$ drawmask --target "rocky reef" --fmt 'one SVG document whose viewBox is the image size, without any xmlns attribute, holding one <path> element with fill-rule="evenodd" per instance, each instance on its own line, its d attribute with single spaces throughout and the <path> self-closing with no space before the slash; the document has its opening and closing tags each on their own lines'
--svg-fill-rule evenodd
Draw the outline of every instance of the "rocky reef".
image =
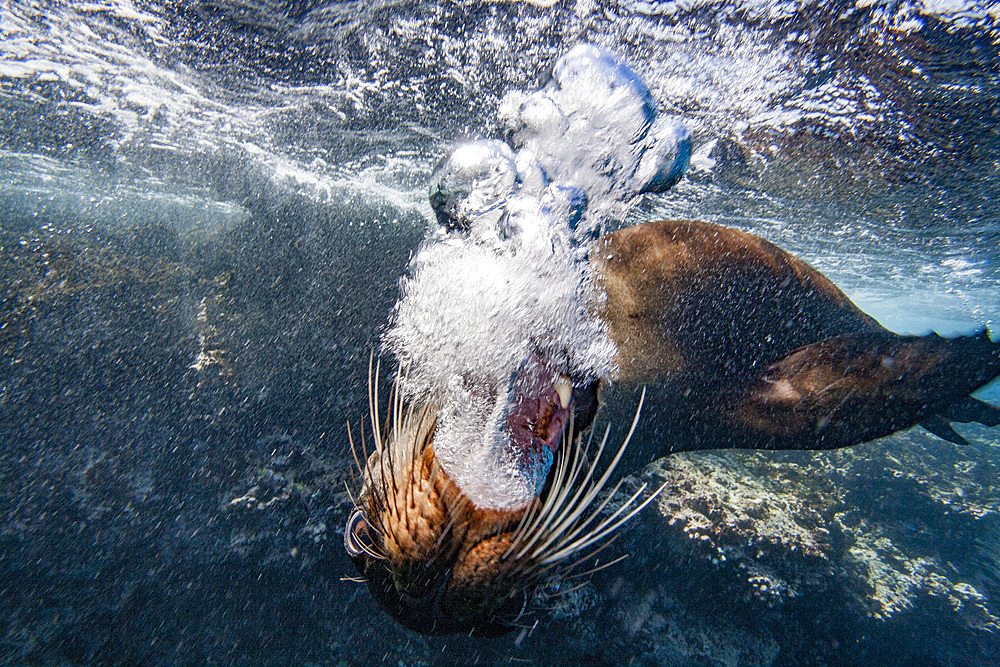
<svg viewBox="0 0 1000 667">
<path fill-rule="evenodd" d="M 652 662 L 765 663 L 838 662 L 988 664 L 998 657 L 997 559 L 992 539 L 997 529 L 997 439 L 984 432 L 978 446 L 960 449 L 916 429 L 848 450 L 818 453 L 686 453 L 665 458 L 649 466 L 641 478 L 667 485 L 658 500 L 658 516 L 649 512 L 625 539 L 631 556 L 621 567 L 642 577 L 609 574 L 609 589 L 617 600 L 633 596 L 643 602 L 618 614 L 619 622 L 647 645 L 644 656 Z"/>
</svg>

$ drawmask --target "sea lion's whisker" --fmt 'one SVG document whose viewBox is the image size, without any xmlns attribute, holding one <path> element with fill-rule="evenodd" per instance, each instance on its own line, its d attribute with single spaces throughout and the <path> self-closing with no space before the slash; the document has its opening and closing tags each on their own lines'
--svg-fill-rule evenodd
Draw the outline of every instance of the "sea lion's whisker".
<svg viewBox="0 0 1000 667">
<path fill-rule="evenodd" d="M 574 448 L 574 456 L 576 463 L 574 470 L 570 477 L 570 483 L 563 485 L 566 489 L 570 488 L 579 477 L 579 472 L 583 464 L 591 461 L 589 454 L 593 441 L 593 437 L 595 429 L 591 427 L 587 440 L 586 446 L 581 450 L 578 442 Z M 560 518 L 575 505 L 579 496 L 586 487 L 590 474 L 580 486 L 573 499 L 568 503 L 564 504 L 561 499 L 562 510 L 559 513 Z M 607 441 L 610 425 L 606 429 L 600 445 L 589 470 L 592 474 L 594 464 L 596 464 L 603 452 L 603 448 Z M 568 440 L 571 444 L 573 440 Z"/>
<path fill-rule="evenodd" d="M 424 450 L 422 440 L 419 433 L 412 433 L 412 447 L 410 453 L 410 472 L 411 480 L 409 485 L 410 493 L 409 506 L 411 510 L 416 508 L 415 488 L 419 470 L 423 469 L 424 459 L 422 455 Z M 411 427 L 408 422 L 403 432 L 409 435 L 411 432 Z M 397 415 L 401 408 L 397 405 Z M 397 375 L 397 384 L 399 381 L 399 375 Z M 420 423 L 415 426 L 419 427 Z"/>
<path fill-rule="evenodd" d="M 376 442 L 379 447 L 380 454 L 384 451 L 385 445 L 379 424 L 380 418 L 379 390 L 380 378 L 380 369 L 381 359 L 377 359 L 376 363 L 374 380 L 374 384 L 370 383 L 370 387 L 373 394 L 371 420 Z"/>
<path fill-rule="evenodd" d="M 578 568 L 594 559 L 603 551 L 611 546 L 617 539 L 619 535 L 614 534 L 591 551 L 587 555 L 567 560 L 559 561 L 547 564 L 538 564 L 538 571 L 545 574 L 546 581 L 560 581 L 585 577 L 612 565 L 628 557 L 627 553 L 601 565 L 596 565 L 590 569 L 582 572 L 573 572 Z"/>
<path fill-rule="evenodd" d="M 566 473 L 570 466 L 570 456 L 561 456 L 557 464 L 552 483 L 552 490 L 546 499 L 540 512 L 541 516 L 545 517 L 545 520 L 537 527 L 536 532 L 543 532 L 551 519 L 554 509 L 558 507 L 565 489 Z"/>
<path fill-rule="evenodd" d="M 348 481 L 346 479 L 344 482 L 346 492 L 347 492 L 353 506 L 357 508 L 358 504 L 355 498 L 356 494 L 351 492 L 351 488 Z"/>
<path fill-rule="evenodd" d="M 577 584 L 568 589 L 557 591 L 547 596 L 551 599 L 560 597 L 569 594 L 578 590 L 585 586 L 588 582 L 584 581 Z"/>
<path fill-rule="evenodd" d="M 406 500 L 406 489 L 400 494 L 395 467 L 394 457 L 391 451 L 388 456 L 388 463 L 393 489 L 392 503 L 391 504 L 393 514 L 399 515 L 397 503 L 401 496 L 405 504 Z M 412 530 L 409 520 L 409 512 L 402 512 L 405 527 L 408 531 Z"/>
<path fill-rule="evenodd" d="M 399 491 L 398 480 L 395 468 L 395 458 L 394 453 L 391 449 L 389 452 L 380 456 L 380 463 L 383 470 L 387 465 L 393 491 L 393 504 L 400 493 Z"/>
<path fill-rule="evenodd" d="M 569 503 L 559 508 L 559 512 L 554 512 L 550 518 L 554 517 L 556 521 L 556 525 L 563 525 L 565 522 L 564 517 L 576 507 L 577 500 L 588 484 L 595 468 L 596 464 L 599 460 L 607 441 L 610 428 L 610 424 L 606 429 L 604 436 L 599 446 L 593 463 L 589 466 L 588 471 L 582 483 L 580 488 Z M 543 536 L 544 532 L 536 531 L 532 538 L 518 553 L 515 558 L 522 558 L 535 543 Z"/>
<path fill-rule="evenodd" d="M 421 408 L 420 412 L 416 415 L 415 428 L 417 432 L 415 436 L 415 440 L 420 440 L 420 452 L 421 454 L 429 448 L 437 426 L 436 410 L 427 404 Z M 414 410 L 412 404 L 409 409 L 409 415 L 408 419 L 413 419 Z M 422 436 L 422 440 L 418 437 L 421 432 L 423 428 Z"/>
<path fill-rule="evenodd" d="M 596 534 L 630 507 L 631 503 L 646 489 L 646 483 L 625 502 L 618 506 L 610 516 L 605 518 L 592 528 L 589 528 L 603 512 L 605 508 L 612 502 L 622 485 L 622 481 L 619 481 L 594 510 L 567 535 L 563 536 L 552 550 L 559 550 L 574 540 L 582 533 L 585 533 L 581 540 L 585 539 L 589 536 Z"/>
<path fill-rule="evenodd" d="M 623 554 L 612 560 L 589 569 L 585 571 L 571 574 L 560 575 L 559 580 L 588 577 L 604 569 L 612 566 L 628 558 L 629 554 Z M 573 562 L 567 569 L 570 569 L 592 558 L 598 552 L 606 548 L 614 541 L 617 536 L 614 536 L 604 543 L 596 550 L 587 556 Z"/>
<path fill-rule="evenodd" d="M 397 541 L 389 519 L 396 517 L 396 500 L 399 494 L 399 490 L 394 470 L 393 458 L 390 451 L 389 455 L 379 455 L 379 476 L 383 492 L 383 504 L 382 521 L 387 529 L 387 533 Z"/>
<path fill-rule="evenodd" d="M 644 402 L 646 392 L 644 387 L 629 431 L 613 459 L 598 482 L 592 486 L 579 502 L 569 505 L 574 509 L 551 531 L 555 535 L 560 535 L 570 528 L 588 508 L 607 483 L 629 444 L 637 426 Z M 559 550 L 566 540 L 574 538 L 589 523 L 594 515 L 592 515 L 558 544 L 555 548 Z M 594 465 L 588 470 L 588 474 L 582 485 L 582 489 L 587 487 L 592 473 L 600 457 L 599 453 Z M 614 495 L 613 491 L 597 511 L 600 511 Z M 541 555 L 542 551 L 537 549 L 533 553 L 533 558 Z M 603 441 L 600 450 L 603 451 L 604 443 Z M 551 538 L 546 545 L 552 543 Z M 607 432 L 604 439 L 606 442 Z"/>
<path fill-rule="evenodd" d="M 388 559 L 386 555 L 373 549 L 367 545 L 362 543 L 358 545 L 363 552 L 375 559 L 380 560 L 386 560 Z"/>
<path fill-rule="evenodd" d="M 347 420 L 347 430 L 352 456 L 359 474 L 363 477 L 365 472 L 361 465 L 356 452 L 356 448 L 353 437 L 350 422 L 351 421 Z"/>
<path fill-rule="evenodd" d="M 384 470 L 384 464 L 379 460 L 380 472 L 378 479 L 378 487 L 379 493 L 375 494 L 379 509 L 378 515 L 384 528 L 387 528 L 386 523 L 388 519 L 389 508 L 388 483 L 385 477 Z M 387 534 L 391 534 L 391 530 L 386 530 Z"/>
<path fill-rule="evenodd" d="M 553 476 L 550 493 L 534 520 L 511 546 L 508 551 L 519 545 L 520 539 L 526 533 L 531 533 L 531 539 L 521 549 L 515 558 L 521 558 L 541 536 L 546 535 L 550 524 L 559 517 L 566 498 L 586 458 L 579 448 L 573 446 L 575 426 L 575 416 L 571 415 L 567 431 L 564 432 L 562 453 Z"/>
<path fill-rule="evenodd" d="M 398 442 L 399 436 L 399 430 L 401 423 L 401 410 L 402 394 L 401 387 L 402 367 L 397 365 L 397 372 L 393 384 L 393 392 L 391 396 L 392 412 L 392 432 L 394 441 Z"/>
<path fill-rule="evenodd" d="M 574 448 L 577 453 L 577 467 L 574 471 L 571 477 L 572 482 L 578 479 L 580 470 L 584 464 L 590 462 L 591 460 L 589 456 L 591 445 L 593 441 L 593 433 L 594 429 L 591 429 L 587 439 L 587 443 L 582 449 L 577 442 Z M 596 464 L 600 457 L 595 457 L 592 463 Z"/>
<path fill-rule="evenodd" d="M 543 503 L 532 501 L 520 521 L 509 546 L 500 559 L 505 560 L 520 543 L 524 536 L 530 533 L 535 540 L 540 530 L 544 530 L 544 524 L 539 528 L 539 523 L 546 522 L 551 515 L 553 507 L 557 506 L 557 497 L 561 494 L 564 487 L 564 475 L 567 464 L 568 454 L 564 453 L 560 456 L 553 475 L 551 486 L 553 490 L 558 490 L 558 494 L 552 491 Z M 573 418 L 571 415 L 570 432 L 572 431 Z M 563 452 L 567 452 L 564 446 Z M 564 433 L 564 443 L 566 442 Z"/>
<path fill-rule="evenodd" d="M 363 418 L 362 418 L 359 425 L 359 440 L 365 462 L 363 474 L 365 479 L 370 479 L 371 467 L 370 457 L 365 443 L 364 422 Z"/>
<path fill-rule="evenodd" d="M 528 526 L 527 532 L 531 537 L 514 558 L 520 559 L 527 550 L 543 535 L 554 514 L 554 510 L 557 506 L 557 500 L 563 488 L 565 471 L 568 466 L 567 459 L 570 457 L 562 456 L 557 464 L 552 485 L 554 492 L 547 497 L 532 524 Z"/>
<path fill-rule="evenodd" d="M 577 459 L 580 465 L 575 467 L 574 472 L 565 486 L 564 496 L 573 486 L 578 488 L 569 503 L 561 502 L 558 515 L 554 517 L 556 521 L 552 530 L 548 532 L 548 538 L 533 552 L 541 553 L 565 530 L 567 514 L 576 506 L 579 499 L 586 489 L 606 444 L 610 428 L 610 424 L 606 429 L 596 456 L 590 463 L 587 474 L 582 482 L 577 484 L 579 473 L 586 454 L 580 454 L 581 449 L 577 448 Z"/>
<path fill-rule="evenodd" d="M 507 559 L 512 551 L 517 547 L 526 531 L 528 526 L 534 519 L 538 512 L 542 504 L 535 499 L 532 499 L 522 515 L 513 534 L 510 539 L 510 545 L 500 557 L 502 561 Z"/>
<path fill-rule="evenodd" d="M 376 449 L 381 456 L 381 445 L 377 433 L 377 422 L 375 400 L 373 385 L 373 373 L 374 351 L 371 351 L 369 361 L 367 378 L 368 382 L 368 392 L 369 420 L 373 426 L 373 432 Z"/>
<path fill-rule="evenodd" d="M 396 392 L 395 383 L 390 382 L 389 389 L 389 393 L 387 403 L 387 410 L 383 419 L 380 415 L 382 427 L 381 431 L 387 435 L 391 442 L 397 441 L 396 425 L 395 418 L 395 394 Z"/>
<path fill-rule="evenodd" d="M 436 458 L 432 458 L 432 463 L 428 475 L 428 481 L 430 488 L 434 488 L 437 480 L 437 476 L 441 470 L 440 465 Z"/>
<path fill-rule="evenodd" d="M 458 519 L 458 513 L 452 513 L 449 518 L 448 522 L 445 526 L 437 540 L 435 545 L 436 549 L 440 549 L 441 545 L 446 537 L 450 532 Z"/>
<path fill-rule="evenodd" d="M 373 532 L 380 537 L 384 539 L 385 537 L 385 532 L 378 526 L 369 523 L 369 529 Z"/>
<path fill-rule="evenodd" d="M 575 543 L 555 553 L 548 556 L 546 560 L 557 559 L 562 559 L 590 545 L 616 530 L 642 510 L 659 495 L 666 486 L 666 482 L 641 503 L 612 525 L 602 530 L 599 527 L 592 532 L 589 537 L 582 538 Z M 631 504 L 646 489 L 645 483 L 626 503 L 623 508 Z M 614 514 L 619 514 L 622 508 Z"/>
<path fill-rule="evenodd" d="M 357 499 L 361 497 L 361 492 L 363 488 L 359 489 L 355 485 L 352 493 L 352 487 L 356 480 L 344 480 L 345 487 L 353 506 L 358 507 Z M 348 421 L 347 426 L 352 455 L 360 477 L 363 481 L 364 474 L 357 456 L 353 440 L 350 431 L 350 425 Z"/>
<path fill-rule="evenodd" d="M 615 496 L 622 483 L 620 480 L 611 491 L 597 507 L 590 512 L 586 519 L 570 524 L 571 528 L 568 534 L 564 533 L 553 533 L 547 543 L 532 551 L 531 557 L 541 562 L 547 559 L 547 552 L 559 550 L 568 542 L 576 538 L 581 532 L 590 531 L 589 527 L 610 503 Z M 622 507 L 618 507 L 617 513 L 621 511 Z M 582 506 L 589 509 L 589 505 Z"/>
<path fill-rule="evenodd" d="M 594 457 L 582 481 L 574 485 L 578 487 L 573 498 L 567 503 L 563 507 L 559 517 L 559 525 L 564 524 L 566 518 L 571 511 L 578 506 L 581 496 L 585 494 L 589 487 L 591 479 L 602 456 L 607 443 L 610 431 L 610 423 L 606 428 Z M 573 483 L 577 481 L 575 477 Z"/>
<path fill-rule="evenodd" d="M 379 532 L 383 537 L 384 540 L 391 539 L 398 542 L 398 540 L 390 524 L 389 524 L 384 516 L 388 512 L 384 510 L 380 512 L 380 525 Z"/>
<path fill-rule="evenodd" d="M 564 447 L 555 466 L 555 470 L 551 471 L 552 480 L 549 484 L 550 490 L 544 501 L 535 502 L 530 505 L 529 520 L 525 522 L 519 538 L 528 533 L 537 534 L 541 530 L 551 514 L 553 507 L 557 504 L 559 493 L 563 487 L 566 469 L 568 465 L 567 461 L 569 457 Z"/>
<path fill-rule="evenodd" d="M 501 556 L 501 560 L 506 560 L 512 551 L 517 547 L 526 531 L 528 525 L 531 523 L 538 512 L 541 504 L 533 499 L 525 510 L 511 538 L 509 546 Z"/>
<path fill-rule="evenodd" d="M 417 479 L 417 457 L 416 452 L 419 442 L 419 438 L 413 437 L 412 444 L 408 450 L 402 450 L 401 454 L 409 459 L 401 462 L 408 467 L 409 480 L 407 482 L 403 500 L 407 508 L 411 509 L 415 509 L 415 488 L 418 484 Z M 398 437 L 393 442 L 398 443 Z"/>
<path fill-rule="evenodd" d="M 568 472 L 561 476 L 554 488 L 559 490 L 552 508 L 550 518 L 557 517 L 560 508 L 562 508 L 587 456 L 577 447 L 573 446 L 572 440 L 575 423 L 575 417 L 571 414 L 568 430 L 568 440 L 564 439 L 564 443 L 569 443 L 568 449 L 572 454 L 561 457 L 567 461 L 566 468 Z"/>
<path fill-rule="evenodd" d="M 614 534 L 586 555 L 568 561 L 562 565 L 559 574 L 559 578 L 574 578 L 582 575 L 580 573 L 574 574 L 569 574 L 575 569 L 592 559 L 596 558 L 601 552 L 611 546 L 618 538 L 620 534 Z"/>
<path fill-rule="evenodd" d="M 364 489 L 364 481 L 366 478 L 367 467 L 368 463 L 366 456 L 365 461 L 365 466 L 362 466 L 357 455 L 357 448 L 354 441 L 351 426 L 348 419 L 347 427 L 349 442 L 353 459 L 355 463 L 361 483 L 360 488 L 354 485 L 354 492 L 352 496 L 350 488 L 348 492 L 354 505 L 359 507 L 358 502 Z"/>
<path fill-rule="evenodd" d="M 643 510 L 658 494 L 664 487 L 661 486 L 658 490 L 616 523 L 609 527 L 598 533 L 591 533 L 592 537 L 584 538 L 564 550 L 552 555 L 550 558 L 557 559 L 564 559 L 602 539 L 615 531 L 639 512 Z M 631 503 L 638 494 L 629 500 Z"/>
</svg>

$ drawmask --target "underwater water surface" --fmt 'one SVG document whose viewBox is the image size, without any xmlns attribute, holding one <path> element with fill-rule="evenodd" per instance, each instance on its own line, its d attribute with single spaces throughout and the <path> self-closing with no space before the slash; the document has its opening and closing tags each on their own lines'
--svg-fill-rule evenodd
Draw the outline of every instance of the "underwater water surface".
<svg viewBox="0 0 1000 667">
<path fill-rule="evenodd" d="M 352 504 L 345 486 L 356 474 L 346 434 L 366 416 L 368 359 L 379 346 L 412 256 L 433 217 L 426 186 L 436 163 L 461 141 L 498 137 L 500 103 L 511 90 L 536 90 L 560 54 L 585 41 L 617 53 L 643 78 L 660 113 L 684 120 L 694 146 L 688 175 L 671 190 L 632 201 L 606 228 L 664 218 L 698 218 L 750 231 L 809 261 L 884 325 L 900 333 L 1000 331 L 1000 10 L 988 1 L 919 1 L 477 2 L 147 1 L 23 2 L 0 4 L 0 660 L 5 662 L 456 663 L 554 662 L 697 664 L 836 662 L 996 664 L 1000 652 L 1000 433 L 977 425 L 956 427 L 972 444 L 960 448 L 917 428 L 866 445 L 825 453 L 706 452 L 667 457 L 636 476 L 668 487 L 610 548 L 628 559 L 586 578 L 539 592 L 523 629 L 501 639 L 423 638 L 398 626 L 374 604 L 343 552 L 342 527 Z M 1000 404 L 1000 383 L 976 395 Z"/>
</svg>

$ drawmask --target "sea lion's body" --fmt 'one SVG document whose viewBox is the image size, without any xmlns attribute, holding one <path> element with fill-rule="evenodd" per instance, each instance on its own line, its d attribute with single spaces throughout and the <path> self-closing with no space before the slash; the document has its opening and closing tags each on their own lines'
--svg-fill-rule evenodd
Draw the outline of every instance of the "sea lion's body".
<svg viewBox="0 0 1000 667">
<path fill-rule="evenodd" d="M 600 239 L 594 264 L 608 298 L 601 313 L 618 348 L 618 386 L 649 386 L 642 436 L 629 453 L 633 467 L 674 451 L 718 448 L 831 449 L 871 440 L 926 420 L 965 400 L 969 393 L 1000 374 L 1000 348 L 985 335 L 948 339 L 933 335 L 919 337 L 894 335 L 856 307 L 833 283 L 803 261 L 751 234 L 713 224 L 687 221 L 663 221 L 628 227 Z"/>
<path fill-rule="evenodd" d="M 602 292 L 596 311 L 618 351 L 613 376 L 602 379 L 599 397 L 626 396 L 644 386 L 647 400 L 634 441 L 620 453 L 618 473 L 634 472 L 649 461 L 675 451 L 721 448 L 826 449 L 867 441 L 918 423 L 937 424 L 933 432 L 949 437 L 948 419 L 998 425 L 1000 410 L 969 398 L 967 394 L 1000 374 L 1000 347 L 984 335 L 954 339 L 900 336 L 888 331 L 860 310 L 824 276 L 800 260 L 753 235 L 707 223 L 668 220 L 629 227 L 597 239 L 588 256 L 596 289 Z M 425 427 L 392 429 L 405 435 L 385 438 L 365 467 L 366 482 L 359 508 L 363 518 L 348 527 L 348 549 L 383 605 L 410 626 L 425 632 L 479 631 L 493 634 L 508 628 L 520 600 L 554 564 L 581 550 L 581 536 L 604 536 L 580 523 L 589 500 L 577 512 L 577 482 L 585 486 L 602 475 L 599 469 L 580 477 L 559 477 L 557 464 L 533 505 L 471 515 L 460 487 L 447 494 L 422 491 L 441 487 L 439 476 L 448 474 L 434 457 L 434 420 Z M 593 420 L 594 383 L 578 382 L 571 405 L 579 431 Z M 559 457 L 576 456 L 582 445 L 570 433 L 557 448 Z M 616 412 L 617 399 L 604 414 L 613 424 L 628 424 L 631 414 Z M 416 405 L 419 414 L 437 414 L 438 406 Z M 550 510 L 543 509 L 552 498 L 564 498 Z"/>
<path fill-rule="evenodd" d="M 659 221 L 625 228 L 600 239 L 594 263 L 608 301 L 599 315 L 609 324 L 618 350 L 618 382 L 627 385 L 667 382 L 683 391 L 706 388 L 706 377 L 714 392 L 715 378 L 744 372 L 762 359 L 779 357 L 794 349 L 838 334 L 885 331 L 880 325 L 857 308 L 835 285 L 806 263 L 758 237 L 719 225 L 688 221 Z"/>
<path fill-rule="evenodd" d="M 866 441 L 918 423 L 953 442 L 963 442 L 948 420 L 1000 425 L 1000 409 L 970 398 L 968 393 L 1000 374 L 1000 347 L 983 334 L 969 338 L 904 337 L 885 330 L 816 270 L 757 236 L 711 224 L 670 220 L 636 225 L 598 238 L 602 224 L 618 216 L 639 193 L 664 192 L 682 177 L 694 146 L 680 120 L 658 115 L 653 94 L 622 58 L 595 45 L 579 44 L 556 60 L 542 89 L 505 96 L 501 114 L 505 138 L 463 143 L 439 164 L 431 178 L 430 201 L 437 220 L 414 259 L 384 341 L 399 368 L 387 427 L 381 429 L 376 377 L 371 404 L 376 450 L 362 466 L 363 488 L 345 533 L 345 546 L 375 597 L 402 623 L 423 633 L 510 631 L 536 586 L 580 562 L 659 492 L 642 488 L 618 506 L 612 480 L 670 452 L 713 448 L 828 449 Z"/>
</svg>

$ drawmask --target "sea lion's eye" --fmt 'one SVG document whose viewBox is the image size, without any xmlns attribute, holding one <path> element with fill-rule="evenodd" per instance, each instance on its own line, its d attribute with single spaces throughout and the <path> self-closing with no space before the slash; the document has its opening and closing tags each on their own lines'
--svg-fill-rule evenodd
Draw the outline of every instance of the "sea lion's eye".
<svg viewBox="0 0 1000 667">
<path fill-rule="evenodd" d="M 508 625 L 512 625 L 516 623 L 520 620 L 527 610 L 530 596 L 526 590 L 522 590 L 519 595 L 515 595 L 505 602 L 503 606 L 496 613 L 498 619 Z"/>
<path fill-rule="evenodd" d="M 373 556 L 377 553 L 373 544 L 371 531 L 364 509 L 356 508 L 348 520 L 344 532 L 344 546 L 350 557 L 356 557 L 366 554 Z"/>
</svg>

